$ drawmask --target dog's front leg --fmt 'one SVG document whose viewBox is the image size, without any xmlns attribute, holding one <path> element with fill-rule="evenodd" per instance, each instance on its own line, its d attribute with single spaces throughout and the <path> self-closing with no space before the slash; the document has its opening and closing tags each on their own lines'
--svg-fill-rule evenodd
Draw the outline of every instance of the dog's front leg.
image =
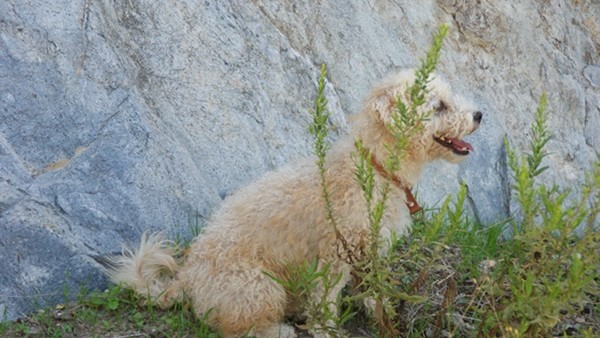
<svg viewBox="0 0 600 338">
<path fill-rule="evenodd" d="M 322 338 L 339 336 L 338 332 L 339 328 L 337 324 L 338 316 L 338 306 L 339 296 L 342 290 L 348 283 L 351 279 L 351 266 L 347 263 L 338 261 L 327 263 L 320 261 L 318 266 L 319 272 L 327 272 L 319 280 L 316 288 L 311 296 L 312 313 L 308 313 L 309 320 L 312 324 L 311 332 L 315 337 Z"/>
</svg>

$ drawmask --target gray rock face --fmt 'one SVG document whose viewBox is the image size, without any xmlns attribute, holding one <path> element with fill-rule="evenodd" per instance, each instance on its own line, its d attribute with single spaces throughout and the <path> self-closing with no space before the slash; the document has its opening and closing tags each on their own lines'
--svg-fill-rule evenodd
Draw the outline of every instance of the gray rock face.
<svg viewBox="0 0 600 338">
<path fill-rule="evenodd" d="M 90 256 L 119 250 L 121 243 L 135 243 L 144 229 L 188 235 L 195 213 L 203 222 L 225 196 L 269 170 L 310 153 L 312 140 L 307 131 L 319 64 L 328 64 L 330 82 L 328 89 L 335 136 L 345 132 L 347 115 L 360 110 L 362 100 L 376 81 L 399 68 L 414 67 L 429 45 L 431 35 L 441 21 L 451 24 L 439 71 L 461 93 L 477 102 L 485 113 L 481 130 L 468 139 L 477 150 L 458 167 L 439 162 L 428 169 L 418 189 L 420 198 L 430 206 L 456 190 L 460 182 L 466 182 L 473 214 L 484 223 L 507 217 L 511 213 L 503 137 L 524 150 L 528 141 L 528 129 L 541 92 L 549 92 L 550 124 L 555 136 L 549 147 L 547 179 L 569 186 L 577 185 L 600 147 L 600 4 L 596 1 L 549 1 L 513 2 L 437 0 L 414 3 L 410 1 L 174 1 L 56 1 L 40 3 L 6 0 L 0 2 L 0 258 L 0 313 L 8 320 L 41 306 L 65 300 L 64 290 L 105 287 L 106 281 Z"/>
</svg>

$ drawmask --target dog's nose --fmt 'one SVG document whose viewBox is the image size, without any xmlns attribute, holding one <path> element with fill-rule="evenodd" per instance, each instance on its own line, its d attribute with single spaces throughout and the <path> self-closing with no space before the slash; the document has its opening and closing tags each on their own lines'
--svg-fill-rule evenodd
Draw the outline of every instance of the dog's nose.
<svg viewBox="0 0 600 338">
<path fill-rule="evenodd" d="M 480 123 L 482 119 L 482 114 L 483 116 L 482 112 L 478 111 L 473 114 L 473 118 L 475 122 Z"/>
</svg>

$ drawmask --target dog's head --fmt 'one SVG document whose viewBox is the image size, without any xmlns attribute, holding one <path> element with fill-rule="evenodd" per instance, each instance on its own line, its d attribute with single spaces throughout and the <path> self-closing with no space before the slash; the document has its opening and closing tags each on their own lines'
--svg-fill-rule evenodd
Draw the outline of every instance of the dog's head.
<svg viewBox="0 0 600 338">
<path fill-rule="evenodd" d="M 428 114 L 428 118 L 424 122 L 422 132 L 411 139 L 408 148 L 408 155 L 413 160 L 425 162 L 441 158 L 453 163 L 457 163 L 464 159 L 474 149 L 470 144 L 463 140 L 465 136 L 474 132 L 479 126 L 482 119 L 482 113 L 461 96 L 453 94 L 448 84 L 433 74 L 428 85 L 425 103 L 417 110 L 417 114 Z M 366 102 L 366 117 L 371 121 L 367 122 L 371 129 L 375 127 L 378 133 L 388 134 L 378 136 L 391 143 L 391 135 L 387 126 L 393 121 L 392 117 L 397 108 L 397 98 L 401 99 L 408 105 L 410 100 L 408 90 L 415 80 L 414 70 L 407 70 L 387 78 L 374 90 Z"/>
</svg>

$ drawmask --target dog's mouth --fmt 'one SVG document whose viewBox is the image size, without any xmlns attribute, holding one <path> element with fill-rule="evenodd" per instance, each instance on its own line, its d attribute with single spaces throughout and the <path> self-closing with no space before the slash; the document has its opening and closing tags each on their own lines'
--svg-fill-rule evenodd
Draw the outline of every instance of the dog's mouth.
<svg viewBox="0 0 600 338">
<path fill-rule="evenodd" d="M 451 150 L 456 154 L 461 155 L 468 155 L 475 149 L 469 143 L 457 138 L 446 137 L 439 135 L 434 135 L 433 138 L 434 140 L 443 146 Z"/>
</svg>

